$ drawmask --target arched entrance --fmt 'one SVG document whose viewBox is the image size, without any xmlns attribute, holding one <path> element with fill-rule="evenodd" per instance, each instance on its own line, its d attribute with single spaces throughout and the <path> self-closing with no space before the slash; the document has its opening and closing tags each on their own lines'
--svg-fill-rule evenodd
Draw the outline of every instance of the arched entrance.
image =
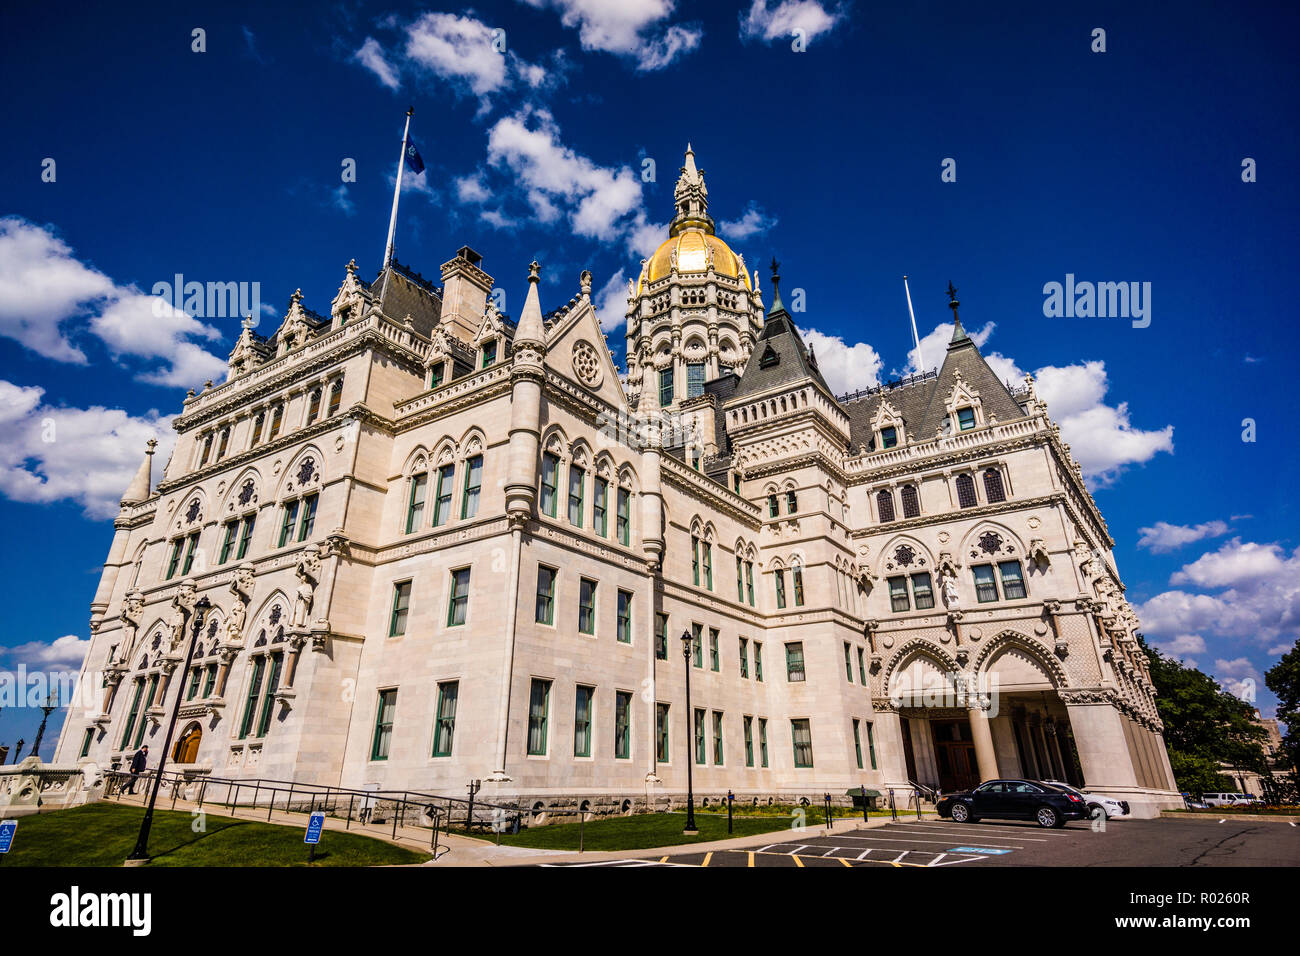
<svg viewBox="0 0 1300 956">
<path fill-rule="evenodd" d="M 186 764 L 195 762 L 202 736 L 201 726 L 196 722 L 189 725 L 173 747 L 172 762 Z"/>
</svg>

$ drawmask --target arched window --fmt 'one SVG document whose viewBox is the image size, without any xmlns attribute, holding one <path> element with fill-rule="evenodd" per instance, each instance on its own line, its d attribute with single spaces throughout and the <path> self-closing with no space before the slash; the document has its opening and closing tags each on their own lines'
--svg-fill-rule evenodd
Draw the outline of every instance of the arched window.
<svg viewBox="0 0 1300 956">
<path fill-rule="evenodd" d="M 343 383 L 342 379 L 338 379 L 332 384 L 330 395 L 327 414 L 331 417 L 335 415 L 339 410 L 341 402 Z"/>
<path fill-rule="evenodd" d="M 995 468 L 989 468 L 984 472 L 983 479 L 987 502 L 992 503 L 1005 501 L 1006 497 L 1001 473 Z"/>
<path fill-rule="evenodd" d="M 920 513 L 918 495 L 915 486 L 911 485 L 906 485 L 901 489 L 900 494 L 902 504 L 903 516 L 906 518 L 918 517 Z"/>
<path fill-rule="evenodd" d="M 966 473 L 957 476 L 956 483 L 959 507 L 964 508 L 974 507 L 977 503 L 974 480 L 970 474 Z"/>
<path fill-rule="evenodd" d="M 797 492 L 793 490 L 786 491 L 787 508 L 787 512 L 791 514 L 797 513 Z"/>
<path fill-rule="evenodd" d="M 879 516 L 882 523 L 894 521 L 896 516 L 892 494 L 887 490 L 882 490 L 877 495 L 877 503 Z"/>
<path fill-rule="evenodd" d="M 319 387 L 311 391 L 309 409 L 307 414 L 306 425 L 314 422 L 320 410 L 322 398 L 322 392 Z"/>
</svg>

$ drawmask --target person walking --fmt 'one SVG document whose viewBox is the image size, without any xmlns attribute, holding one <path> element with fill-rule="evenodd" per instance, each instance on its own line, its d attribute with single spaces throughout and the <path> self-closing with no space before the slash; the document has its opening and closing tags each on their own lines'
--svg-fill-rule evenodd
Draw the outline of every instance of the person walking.
<svg viewBox="0 0 1300 956">
<path fill-rule="evenodd" d="M 145 771 L 147 762 L 148 746 L 144 745 L 138 750 L 133 757 L 130 764 L 130 771 L 132 776 L 126 792 L 132 794 L 141 774 Z"/>
</svg>

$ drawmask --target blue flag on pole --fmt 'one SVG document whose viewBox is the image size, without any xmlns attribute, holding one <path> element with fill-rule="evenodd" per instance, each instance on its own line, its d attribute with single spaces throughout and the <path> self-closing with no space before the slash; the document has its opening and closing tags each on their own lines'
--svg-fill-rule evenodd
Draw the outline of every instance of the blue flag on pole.
<svg viewBox="0 0 1300 956">
<path fill-rule="evenodd" d="M 413 141 L 408 137 L 405 144 L 405 160 L 407 165 L 417 174 L 423 172 L 425 167 L 421 156 Z"/>
</svg>

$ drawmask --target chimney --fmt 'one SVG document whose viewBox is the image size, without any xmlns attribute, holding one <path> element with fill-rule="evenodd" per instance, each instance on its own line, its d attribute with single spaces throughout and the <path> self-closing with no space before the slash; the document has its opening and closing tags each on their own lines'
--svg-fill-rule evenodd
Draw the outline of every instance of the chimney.
<svg viewBox="0 0 1300 956">
<path fill-rule="evenodd" d="M 486 309 L 487 297 L 493 287 L 493 278 L 479 268 L 482 257 L 467 245 L 457 251 L 456 257 L 441 266 L 443 289 L 440 325 L 464 343 L 471 343 L 478 332 Z"/>
</svg>

